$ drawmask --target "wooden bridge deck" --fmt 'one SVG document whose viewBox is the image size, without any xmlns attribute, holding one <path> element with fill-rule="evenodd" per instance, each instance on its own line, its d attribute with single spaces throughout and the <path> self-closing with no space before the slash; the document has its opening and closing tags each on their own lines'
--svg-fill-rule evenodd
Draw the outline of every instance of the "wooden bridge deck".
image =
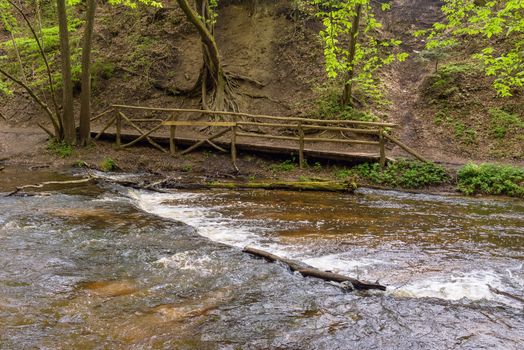
<svg viewBox="0 0 524 350">
<path fill-rule="evenodd" d="M 237 151 L 277 155 L 296 156 L 301 168 L 305 165 L 306 157 L 310 159 L 342 161 L 348 163 L 379 162 L 382 169 L 391 158 L 386 157 L 386 142 L 393 143 L 420 160 L 425 160 L 417 152 L 393 137 L 388 130 L 397 126 L 391 123 L 351 120 L 335 120 L 259 115 L 236 112 L 189 109 L 163 108 L 122 105 L 112 105 L 109 109 L 91 119 L 92 122 L 103 117 L 107 119 L 97 133 L 93 132 L 95 139 L 105 138 L 115 141 L 117 147 L 124 148 L 140 143 L 150 145 L 173 156 L 186 154 L 201 146 L 213 147 L 223 152 L 230 152 L 232 163 L 236 167 Z M 196 127 L 210 128 L 214 131 L 222 130 L 212 135 L 206 135 L 200 132 L 190 132 Z M 190 115 L 200 117 L 200 120 L 187 120 Z M 190 146 L 179 152 L 177 145 Z M 183 126 L 184 134 L 176 133 Z M 369 152 L 370 147 L 377 152 Z"/>
<path fill-rule="evenodd" d="M 348 152 L 317 149 L 309 147 L 304 147 L 304 155 L 308 158 L 314 160 L 329 160 L 342 162 L 350 164 L 357 164 L 367 162 L 376 162 L 380 161 L 380 153 Z M 269 155 L 290 156 L 297 156 L 297 146 L 288 146 L 275 142 L 270 145 L 266 143 L 249 142 L 239 139 L 235 145 L 239 151 Z M 177 135 L 176 140 L 177 145 L 190 146 L 203 139 L 199 138 L 179 137 Z M 170 140 L 169 136 L 150 136 L 154 141 L 163 146 L 169 148 Z M 126 132 L 122 131 L 121 136 L 122 142 L 129 142 L 137 138 L 138 133 Z M 103 132 L 99 138 L 113 142 L 116 138 L 116 133 L 112 132 Z M 228 150 L 230 146 L 230 141 L 214 140 L 215 144 Z M 140 144 L 142 145 L 151 146 L 145 139 Z M 94 138 L 100 130 L 96 130 L 91 133 Z M 201 147 L 211 148 L 210 146 L 204 145 Z M 394 160 L 390 157 L 386 158 L 390 161 Z"/>
</svg>

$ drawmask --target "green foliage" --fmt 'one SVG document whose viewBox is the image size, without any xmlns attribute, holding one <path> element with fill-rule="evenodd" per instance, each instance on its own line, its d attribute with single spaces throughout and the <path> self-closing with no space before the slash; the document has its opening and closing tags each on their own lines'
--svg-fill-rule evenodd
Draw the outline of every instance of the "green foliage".
<svg viewBox="0 0 524 350">
<path fill-rule="evenodd" d="M 111 158 L 105 158 L 100 164 L 100 169 L 105 172 L 108 172 L 116 170 L 118 167 L 115 161 Z"/>
<path fill-rule="evenodd" d="M 347 73 L 353 70 L 354 74 L 352 81 L 345 81 L 357 86 L 363 94 L 377 101 L 382 100 L 382 92 L 380 86 L 380 81 L 376 73 L 379 68 L 392 63 L 396 60 L 403 61 L 407 58 L 408 54 L 403 52 L 393 52 L 401 44 L 401 40 L 382 38 L 380 32 L 382 25 L 375 17 L 374 11 L 370 0 L 308 0 L 318 8 L 317 15 L 323 22 L 324 28 L 320 33 L 324 46 L 324 54 L 326 71 L 329 78 L 334 79 L 341 75 L 346 79 Z M 359 4 L 362 9 L 359 30 L 356 36 L 357 44 L 354 58 L 351 60 L 347 42 L 351 40 L 352 23 L 357 13 L 356 9 Z M 384 4 L 382 8 L 383 12 L 389 8 L 389 4 Z"/>
<path fill-rule="evenodd" d="M 373 183 L 395 187 L 410 188 L 420 188 L 432 185 L 438 185 L 446 182 L 449 178 L 444 168 L 431 162 L 412 161 L 403 159 L 397 161 L 389 164 L 382 172 L 378 163 L 367 163 L 356 166 L 352 170 L 360 177 Z"/>
<path fill-rule="evenodd" d="M 414 35 L 427 35 L 426 49 L 446 48 L 465 40 L 477 39 L 481 43 L 483 48 L 472 56 L 484 64 L 486 75 L 495 77 L 493 86 L 500 96 L 511 96 L 514 89 L 522 89 L 524 85 L 524 39 L 524 0 L 489 0 L 485 1 L 471 0 L 444 0 L 442 11 L 447 19 L 443 22 L 435 23 L 432 29 L 419 31 Z"/>
<path fill-rule="evenodd" d="M 440 125 L 451 128 L 453 131 L 455 138 L 465 145 L 469 145 L 475 143 L 477 140 L 477 131 L 472 127 L 461 121 L 454 120 L 448 112 L 446 108 L 445 110 L 439 110 L 435 115 L 434 120 L 435 124 Z"/>
<path fill-rule="evenodd" d="M 55 138 L 48 143 L 47 148 L 48 150 L 62 158 L 65 158 L 71 156 L 73 152 L 73 150 L 72 146 L 62 141 L 57 141 Z"/>
<path fill-rule="evenodd" d="M 32 78 L 28 85 L 33 88 L 40 88 L 49 89 L 47 73 L 45 64 L 39 50 L 38 43 L 30 33 L 20 33 L 14 40 L 0 42 L 0 51 L 3 50 L 7 53 L 3 58 L 6 62 L 6 67 L 10 73 L 17 77 L 27 74 L 22 72 L 19 64 L 14 64 L 17 60 L 17 49 L 23 62 L 24 67 L 31 67 L 31 72 Z M 61 84 L 61 76 L 59 68 L 60 43 L 59 42 L 59 27 L 55 25 L 49 27 L 45 27 L 41 29 L 39 37 L 40 42 L 46 55 L 52 71 L 52 78 L 58 89 Z M 80 73 L 81 67 L 80 63 L 81 49 L 77 47 L 72 50 L 71 55 L 73 82 L 78 84 L 80 80 Z M 79 36 L 75 35 L 78 29 L 83 23 L 81 20 L 72 18 L 68 23 L 69 32 L 73 34 L 71 37 L 71 43 L 74 48 L 79 42 Z M 3 86 L 8 87 L 7 83 L 4 81 Z M 0 88 L 4 93 L 9 92 Z"/>
<path fill-rule="evenodd" d="M 79 160 L 77 160 L 76 162 L 75 160 L 74 167 L 79 168 L 84 168 L 88 167 L 88 165 L 85 161 Z"/>
<path fill-rule="evenodd" d="M 340 181 L 343 181 L 351 177 L 353 177 L 354 173 L 349 169 L 345 168 L 340 168 L 342 169 L 336 169 L 334 173 L 335 178 Z"/>
<path fill-rule="evenodd" d="M 461 140 L 464 144 L 469 145 L 475 142 L 477 134 L 475 130 L 472 128 L 463 123 L 463 122 L 458 121 L 454 123 L 454 129 L 455 135 L 457 139 Z"/>
<path fill-rule="evenodd" d="M 273 172 L 287 172 L 292 171 L 296 169 L 296 165 L 293 160 L 286 160 L 280 163 L 271 165 L 271 167 L 270 167 Z"/>
<path fill-rule="evenodd" d="M 449 115 L 447 110 L 440 110 L 435 113 L 434 120 L 435 124 L 440 125 L 444 124 L 445 125 L 449 124 L 453 122 L 453 120 Z"/>
<path fill-rule="evenodd" d="M 340 98 L 336 90 L 330 87 L 319 89 L 320 98 L 317 101 L 317 112 L 319 117 L 327 119 L 357 120 L 360 121 L 378 121 L 380 120 L 376 115 L 364 111 L 360 111 L 348 105 L 344 105 L 340 102 Z"/>
<path fill-rule="evenodd" d="M 123 5 L 132 9 L 133 9 L 137 8 L 138 4 L 143 4 L 145 5 L 159 8 L 162 7 L 162 3 L 157 1 L 149 0 L 109 0 L 108 3 L 112 5 Z M 69 3 L 73 4 L 77 4 L 81 2 L 80 0 L 69 0 Z"/>
<path fill-rule="evenodd" d="M 185 164 L 181 167 L 181 171 L 184 172 L 191 172 L 193 168 L 191 164 Z"/>
<path fill-rule="evenodd" d="M 437 72 L 439 64 L 441 61 L 450 57 L 450 52 L 452 45 L 447 47 L 437 47 L 423 50 L 418 53 L 417 60 L 424 62 L 435 62 L 435 67 L 434 72 Z"/>
<path fill-rule="evenodd" d="M 435 96 L 441 99 L 448 99 L 456 94 L 460 93 L 460 84 L 464 82 L 472 79 L 481 71 L 481 67 L 468 63 L 453 63 L 451 64 L 444 65 L 429 78 L 430 85 L 427 94 L 431 96 Z"/>
<path fill-rule="evenodd" d="M 524 131 L 524 120 L 516 114 L 509 113 L 501 109 L 497 108 L 491 108 L 488 112 L 490 117 L 491 133 L 494 137 L 499 139 L 503 139 L 509 131 L 517 132 Z"/>
<path fill-rule="evenodd" d="M 497 195 L 502 194 L 510 196 L 520 197 L 524 197 L 524 168 L 520 168 L 507 165 L 483 164 L 478 165 L 470 163 L 458 170 L 458 190 L 468 195 L 479 193 Z"/>
</svg>

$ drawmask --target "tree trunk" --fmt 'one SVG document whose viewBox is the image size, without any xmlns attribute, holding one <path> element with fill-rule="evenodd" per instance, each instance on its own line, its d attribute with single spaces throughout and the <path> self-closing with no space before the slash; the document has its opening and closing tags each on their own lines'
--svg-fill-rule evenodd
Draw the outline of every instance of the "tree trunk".
<svg viewBox="0 0 524 350">
<path fill-rule="evenodd" d="M 76 139 L 75 130 L 75 126 L 73 104 L 73 95 L 70 51 L 68 25 L 65 0 L 57 0 L 57 10 L 59 29 L 61 56 L 62 84 L 63 101 L 62 102 L 63 107 L 62 114 L 63 133 L 64 141 L 69 144 L 74 144 Z"/>
<path fill-rule="evenodd" d="M 84 146 L 88 144 L 90 136 L 91 100 L 91 76 L 90 67 L 92 42 L 92 38 L 97 2 L 96 0 L 87 0 L 86 25 L 83 38 L 82 55 L 82 66 L 81 89 L 81 99 L 79 127 L 79 145 Z"/>
<path fill-rule="evenodd" d="M 345 105 L 353 105 L 353 101 L 352 90 L 355 67 L 354 60 L 355 59 L 356 45 L 358 41 L 358 32 L 362 8 L 362 4 L 357 4 L 355 8 L 356 13 L 354 18 L 353 18 L 350 36 L 350 40 L 349 55 L 348 59 L 349 63 L 349 68 L 347 77 L 347 81 L 345 82 L 343 95 L 342 102 Z"/>
<path fill-rule="evenodd" d="M 230 101 L 229 98 L 228 81 L 223 69 L 219 52 L 214 36 L 212 20 L 208 0 L 195 0 L 197 12 L 192 9 L 187 0 L 177 0 L 177 2 L 185 14 L 187 18 L 194 26 L 197 30 L 201 38 L 203 54 L 203 67 L 200 73 L 200 78 L 202 98 L 202 104 L 205 109 L 224 110 Z M 207 102 L 207 92 L 212 90 L 213 96 L 211 106 Z"/>
</svg>

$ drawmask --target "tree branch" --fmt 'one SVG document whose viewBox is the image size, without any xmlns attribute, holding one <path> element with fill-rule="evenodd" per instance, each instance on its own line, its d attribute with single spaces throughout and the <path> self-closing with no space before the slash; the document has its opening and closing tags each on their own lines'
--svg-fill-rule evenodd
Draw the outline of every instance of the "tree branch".
<svg viewBox="0 0 524 350">
<path fill-rule="evenodd" d="M 56 119 L 52 112 L 49 108 L 34 92 L 30 87 L 7 72 L 0 68 L 0 73 L 13 82 L 21 87 L 28 92 L 28 93 L 36 103 L 40 105 L 48 115 L 49 116 L 54 127 L 58 130 L 59 122 L 58 124 Z"/>
<path fill-rule="evenodd" d="M 51 96 L 55 110 L 56 115 L 58 122 L 59 127 L 60 125 L 60 131 L 62 128 L 62 124 L 60 116 L 59 109 L 55 96 L 54 84 L 52 78 L 51 71 L 47 57 L 39 39 L 32 25 L 22 9 L 11 0 L 6 0 L 9 4 L 15 8 L 22 16 L 24 20 L 28 26 L 38 46 L 41 55 L 43 59 L 45 64 L 48 77 L 49 84 L 51 92 Z"/>
</svg>

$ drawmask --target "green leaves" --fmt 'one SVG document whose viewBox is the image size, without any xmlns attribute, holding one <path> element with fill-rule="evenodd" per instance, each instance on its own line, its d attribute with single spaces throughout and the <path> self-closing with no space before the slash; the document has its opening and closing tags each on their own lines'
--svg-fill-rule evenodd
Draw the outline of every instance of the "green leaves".
<svg viewBox="0 0 524 350">
<path fill-rule="evenodd" d="M 417 31 L 414 36 L 426 35 L 428 41 L 426 45 L 426 49 L 443 48 L 462 40 L 468 40 L 467 37 L 475 37 L 487 46 L 472 56 L 484 63 L 486 75 L 495 77 L 493 85 L 499 96 L 512 96 L 513 90 L 524 88 L 524 0 L 502 0 L 482 2 L 471 0 L 444 0 L 445 3 L 441 10 L 446 16 L 446 21 L 441 23 L 435 23 L 430 31 Z"/>
<path fill-rule="evenodd" d="M 162 3 L 157 1 L 151 0 L 108 0 L 109 4 L 114 5 L 123 5 L 133 9 L 137 7 L 138 3 L 140 3 L 148 6 L 157 7 L 159 8 L 162 7 Z M 77 0 L 72 0 L 75 1 Z"/>
<path fill-rule="evenodd" d="M 378 30 L 382 25 L 375 17 L 374 13 L 369 0 L 309 0 L 310 3 L 319 7 L 316 16 L 321 18 L 325 28 L 319 33 L 324 45 L 325 68 L 329 79 L 335 79 L 341 76 L 347 76 L 349 71 L 353 72 L 351 80 L 344 79 L 344 83 L 353 83 L 366 96 L 379 102 L 382 98 L 382 93 L 380 87 L 380 81 L 376 74 L 377 70 L 384 66 L 392 63 L 396 60 L 403 61 L 408 57 L 408 53 L 394 52 L 401 43 L 401 40 L 382 38 Z M 353 23 L 357 10 L 357 5 L 361 6 L 360 24 L 356 36 L 356 44 L 354 57 L 352 58 L 348 43 L 352 40 L 351 36 Z M 382 10 L 390 9 L 390 4 L 386 3 L 381 5 Z"/>
<path fill-rule="evenodd" d="M 421 188 L 433 185 L 438 185 L 444 183 L 450 179 L 443 167 L 430 162 L 425 163 L 418 161 L 412 161 L 404 159 L 400 159 L 395 162 L 390 164 L 382 171 L 379 164 L 375 163 L 371 164 L 367 163 L 357 166 L 352 169 L 358 176 L 371 182 L 377 184 L 395 187 L 410 188 Z"/>
<path fill-rule="evenodd" d="M 499 195 L 501 194 L 518 197 L 524 197 L 524 168 L 515 167 L 506 165 L 484 164 L 477 165 L 470 163 L 461 168 L 458 172 L 458 190 L 468 195 L 478 193 Z"/>
</svg>

